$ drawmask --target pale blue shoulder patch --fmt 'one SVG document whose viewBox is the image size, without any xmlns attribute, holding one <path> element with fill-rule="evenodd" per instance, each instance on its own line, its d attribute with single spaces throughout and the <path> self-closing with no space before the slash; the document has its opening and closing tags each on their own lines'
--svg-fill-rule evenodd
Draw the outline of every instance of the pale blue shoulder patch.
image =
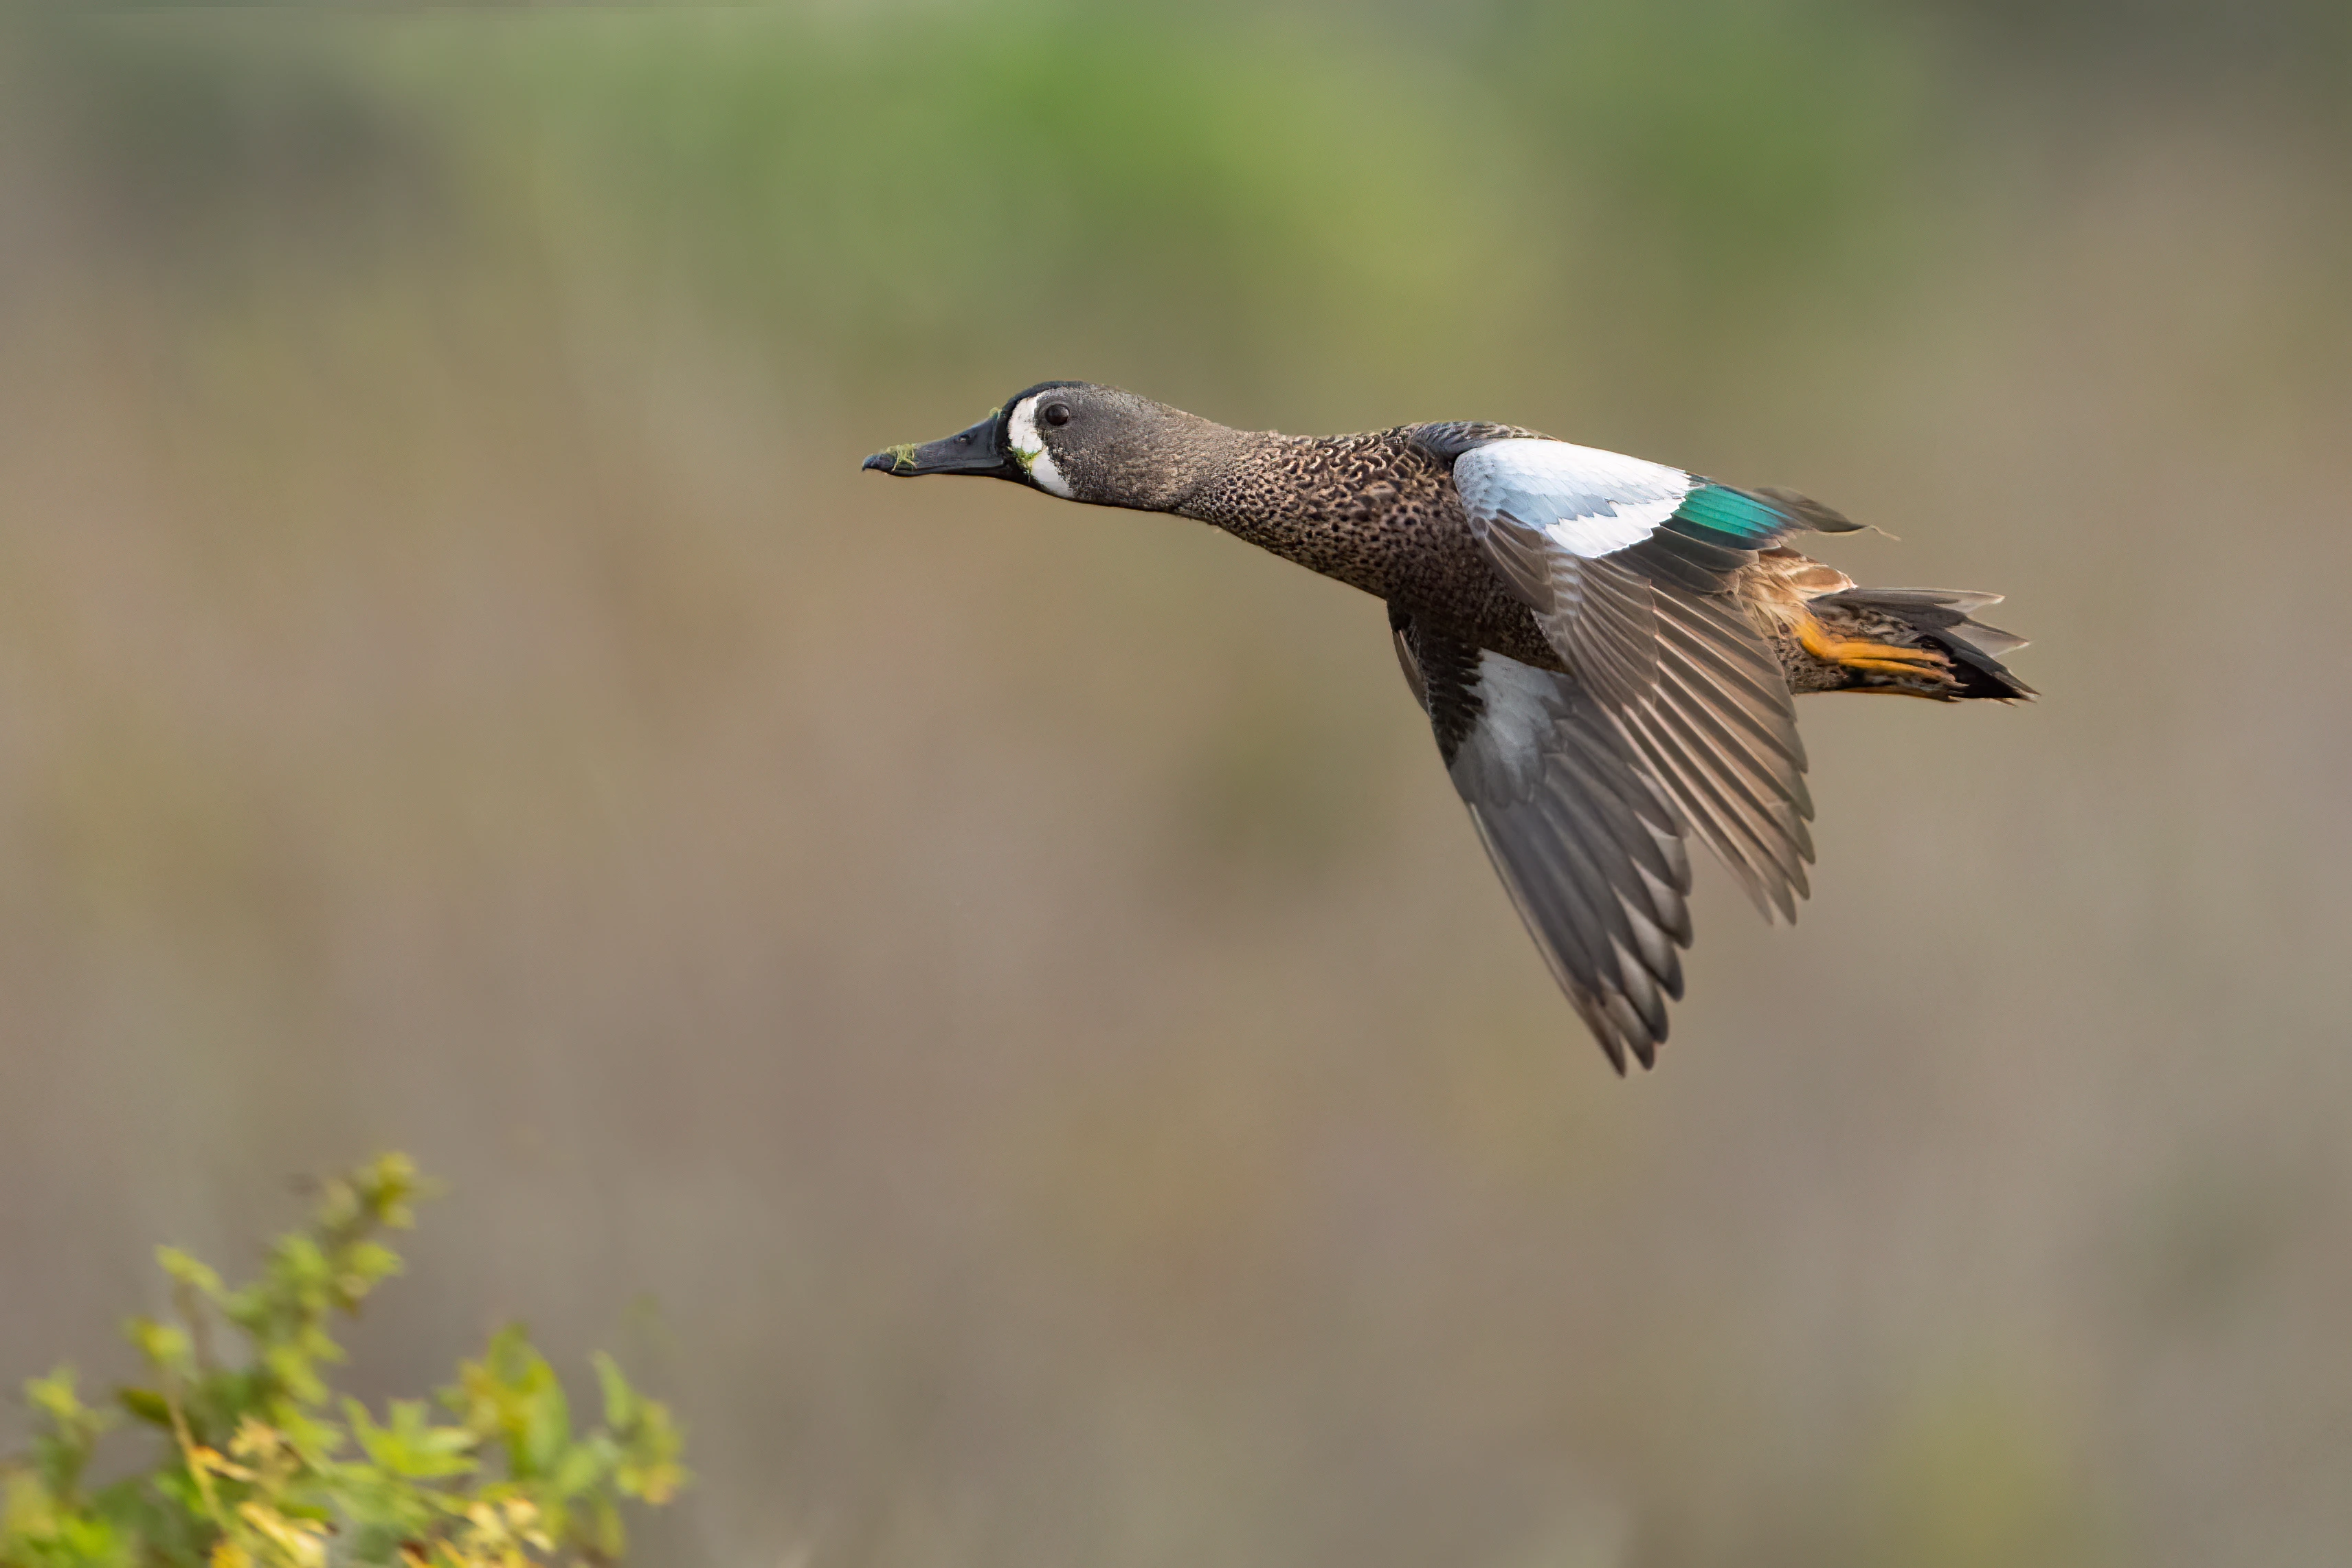
<svg viewBox="0 0 2352 1568">
<path fill-rule="evenodd" d="M 1682 470 L 1619 454 L 1549 439 L 1513 438 L 1490 442 L 1465 452 L 1454 463 L 1454 479 L 1475 527 L 1481 530 L 1507 521 L 1543 533 L 1552 543 L 1581 558 L 1596 558 L 1644 541 L 1675 514 L 1698 482 Z"/>
</svg>

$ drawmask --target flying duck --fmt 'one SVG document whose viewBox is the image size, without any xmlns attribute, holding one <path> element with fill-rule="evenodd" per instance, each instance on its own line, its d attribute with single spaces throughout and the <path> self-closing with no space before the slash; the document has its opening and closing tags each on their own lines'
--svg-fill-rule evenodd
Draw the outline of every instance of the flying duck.
<svg viewBox="0 0 2352 1568">
<path fill-rule="evenodd" d="M 1108 385 L 1049 381 L 1025 390 L 961 434 L 876 453 L 862 467 L 901 477 L 954 473 L 1003 479 L 1061 499 L 1194 518 L 1383 600 L 1403 675 L 1432 724 L 1441 756 L 1512 900 L 1561 988 L 1621 1075 L 1629 1058 L 1651 1068 L 1684 986 L 1679 952 L 1692 942 L 1686 838 L 1697 837 L 1725 863 L 1768 919 L 1794 920 L 1814 850 L 1792 695 L 1823 690 L 1894 693 L 1937 700 L 2017 700 L 2034 695 L 2000 660 L 2024 640 L 1972 618 L 1999 595 L 1944 590 L 1867 589 L 1789 545 L 1792 537 L 1861 528 L 1822 504 L 1782 489 L 1729 486 L 1676 468 L 1496 424 L 1454 421 L 1313 438 L 1234 429 Z"/>
</svg>

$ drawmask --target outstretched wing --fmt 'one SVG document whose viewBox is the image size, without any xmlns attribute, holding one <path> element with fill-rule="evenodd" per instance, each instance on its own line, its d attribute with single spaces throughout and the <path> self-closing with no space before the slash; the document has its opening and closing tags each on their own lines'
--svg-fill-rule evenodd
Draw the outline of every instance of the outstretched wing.
<svg viewBox="0 0 2352 1568">
<path fill-rule="evenodd" d="M 1461 450 L 1452 470 L 1474 534 L 1516 593 L 1532 607 L 1541 629 L 1689 826 L 1733 871 L 1768 918 L 1794 919 L 1812 855 L 1804 752 L 1796 732 L 1792 702 L 1775 652 L 1728 592 L 1732 578 L 1764 547 L 1797 530 L 1852 531 L 1856 524 L 1788 491 L 1733 489 L 1659 464 L 1548 439 L 1510 437 Z"/>
<path fill-rule="evenodd" d="M 1630 755 L 1609 714 L 1579 682 L 1441 636 L 1391 608 L 1391 623 L 1406 678 L 1432 720 L 1442 754 L 1505 886 L 1561 987 L 1621 1074 L 1629 1055 L 1648 1068 L 1667 1034 L 1666 1002 L 1683 994 L 1679 950 L 1689 945 L 1689 864 L 1674 811 Z"/>
</svg>

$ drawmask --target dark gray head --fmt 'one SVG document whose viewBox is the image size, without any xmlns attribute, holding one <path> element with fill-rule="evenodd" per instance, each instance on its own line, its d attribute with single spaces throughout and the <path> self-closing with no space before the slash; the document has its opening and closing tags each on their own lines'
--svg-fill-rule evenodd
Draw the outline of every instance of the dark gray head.
<svg viewBox="0 0 2352 1568">
<path fill-rule="evenodd" d="M 955 473 L 996 478 L 1025 484 L 1063 499 L 1150 510 L 1171 510 L 1181 503 L 1233 452 L 1238 433 L 1121 389 L 1079 382 L 1048 382 L 1025 389 L 971 427 L 953 436 L 923 445 L 907 444 L 873 455 L 862 466 L 901 477 Z"/>
</svg>

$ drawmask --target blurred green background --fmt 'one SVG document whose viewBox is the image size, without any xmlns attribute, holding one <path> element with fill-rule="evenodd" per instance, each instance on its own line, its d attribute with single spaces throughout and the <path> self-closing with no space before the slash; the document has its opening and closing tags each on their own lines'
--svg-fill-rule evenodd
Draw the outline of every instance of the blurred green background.
<svg viewBox="0 0 2352 1568">
<path fill-rule="evenodd" d="M 777 7 L 20 6 L 0 16 L 0 1380 L 72 1356 L 102 1377 L 157 1239 L 227 1260 L 290 1217 L 289 1176 L 405 1146 L 456 1187 L 357 1342 L 362 1386 L 414 1385 L 502 1317 L 524 1316 L 560 1363 L 608 1343 L 688 1423 L 701 1483 L 644 1548 L 676 1564 L 1588 1568 L 2338 1564 L 2352 1552 L 2352 911 L 2345 586 L 2352 573 L 2352 17 L 2339 3 L 1749 0 L 1421 5 L 832 3 Z M 1865 581 L 2005 590 L 2033 708 L 1810 700 L 1822 866 L 1803 925 L 1769 931 L 1709 867 L 1688 1000 L 1658 1073 L 1619 1084 L 1558 996 L 1479 853 L 1367 600 L 1186 522 L 1065 507 L 1002 485 L 884 485 L 857 458 L 958 428 L 1017 386 L 1063 375 L 1120 383 L 1233 424 L 1321 432 L 1475 416 L 1817 495 L 1889 531 L 1828 547 Z"/>
</svg>

